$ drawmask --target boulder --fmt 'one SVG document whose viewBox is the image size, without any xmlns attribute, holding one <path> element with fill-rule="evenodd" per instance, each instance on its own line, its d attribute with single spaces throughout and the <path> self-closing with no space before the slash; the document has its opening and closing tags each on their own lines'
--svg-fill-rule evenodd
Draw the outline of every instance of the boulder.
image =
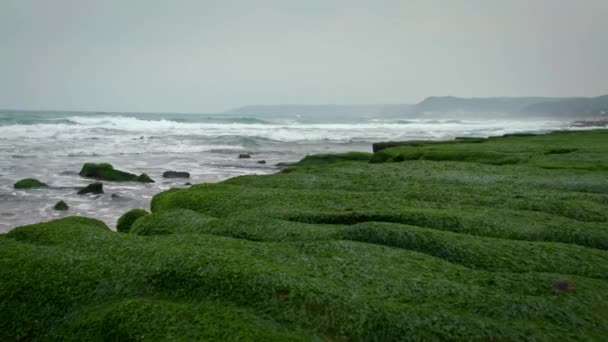
<svg viewBox="0 0 608 342">
<path fill-rule="evenodd" d="M 57 202 L 54 207 L 54 210 L 61 211 L 65 211 L 69 209 L 69 206 L 62 200 L 58 202 Z"/>
<path fill-rule="evenodd" d="M 146 183 L 154 183 L 154 179 L 153 181 L 147 174 L 143 173 L 141 175 L 137 177 L 137 181 L 139 182 Z"/>
<path fill-rule="evenodd" d="M 80 176 L 88 178 L 92 178 L 100 180 L 115 181 L 129 181 L 149 183 L 154 182 L 148 175 L 144 174 L 139 176 L 126 172 L 114 169 L 112 165 L 108 163 L 85 163 L 82 168 L 79 174 Z"/>
<path fill-rule="evenodd" d="M 190 178 L 190 174 L 188 172 L 172 171 L 166 171 L 163 173 L 163 177 L 166 178 Z"/>
<path fill-rule="evenodd" d="M 239 154 L 239 159 L 242 159 L 251 158 L 251 155 L 247 153 L 241 153 L 243 154 Z"/>
<path fill-rule="evenodd" d="M 266 164 L 266 161 L 264 160 L 260 160 L 256 163 L 261 164 Z"/>
<path fill-rule="evenodd" d="M 14 188 L 17 189 L 26 189 L 35 188 L 48 187 L 48 185 L 36 179 L 32 178 L 27 178 L 19 181 L 14 184 Z"/>
<path fill-rule="evenodd" d="M 88 193 L 95 194 L 100 194 L 104 193 L 103 188 L 103 184 L 99 182 L 95 182 L 90 184 L 83 188 L 78 191 L 78 194 L 82 195 L 83 194 L 90 194 Z"/>
<path fill-rule="evenodd" d="M 142 209 L 132 209 L 124 214 L 118 219 L 117 224 L 117 232 L 125 233 L 129 232 L 132 226 L 138 218 L 148 215 L 150 213 Z"/>
</svg>

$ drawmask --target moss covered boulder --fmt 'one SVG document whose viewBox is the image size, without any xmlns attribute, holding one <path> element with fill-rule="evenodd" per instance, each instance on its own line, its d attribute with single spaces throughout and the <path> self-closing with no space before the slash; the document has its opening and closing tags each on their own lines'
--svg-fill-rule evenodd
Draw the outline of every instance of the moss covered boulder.
<svg viewBox="0 0 608 342">
<path fill-rule="evenodd" d="M 92 178 L 100 180 L 115 181 L 130 181 L 137 182 L 150 183 L 154 182 L 148 175 L 144 174 L 138 176 L 134 174 L 115 169 L 111 164 L 107 163 L 85 163 L 82 168 L 79 174 L 80 176 L 88 178 Z"/>
<path fill-rule="evenodd" d="M 70 208 L 69 207 L 66 202 L 65 202 L 62 200 L 58 202 L 54 205 L 54 210 L 61 211 L 66 211 Z"/>
<path fill-rule="evenodd" d="M 37 188 L 48 187 L 48 185 L 36 179 L 32 178 L 27 178 L 19 181 L 14 184 L 14 188 L 17 189 L 26 189 Z"/>
<path fill-rule="evenodd" d="M 163 173 L 163 177 L 166 178 L 190 178 L 190 173 L 186 172 L 174 171 L 166 171 Z"/>
<path fill-rule="evenodd" d="M 122 232 L 124 233 L 129 232 L 133 224 L 140 218 L 149 214 L 150 213 L 142 209 L 132 209 L 124 214 L 118 219 L 116 228 L 118 232 Z"/>
<path fill-rule="evenodd" d="M 103 188 L 103 183 L 97 182 L 93 183 L 92 183 L 81 189 L 78 192 L 79 195 L 88 194 L 100 194 L 104 193 Z"/>
</svg>

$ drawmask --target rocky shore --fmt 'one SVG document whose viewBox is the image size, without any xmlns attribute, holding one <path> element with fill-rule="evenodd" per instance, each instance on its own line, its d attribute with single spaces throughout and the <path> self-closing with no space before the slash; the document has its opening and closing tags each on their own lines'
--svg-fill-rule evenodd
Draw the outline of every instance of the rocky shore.
<svg viewBox="0 0 608 342">
<path fill-rule="evenodd" d="M 150 211 L 129 211 L 119 219 L 117 233 L 98 220 L 72 217 L 17 228 L 0 236 L 0 340 L 98 339 L 199 340 L 399 340 L 405 337 L 421 340 L 545 340 L 568 339 L 599 340 L 608 333 L 608 182 L 608 129 L 582 132 L 560 132 L 543 135 L 515 135 L 484 139 L 461 139 L 444 142 L 398 142 L 384 145 L 374 153 L 311 155 L 273 175 L 236 177 L 216 184 L 200 184 L 159 193 L 153 198 Z M 96 171 L 94 180 L 102 180 L 113 167 L 104 166 L 104 174 Z"/>
</svg>

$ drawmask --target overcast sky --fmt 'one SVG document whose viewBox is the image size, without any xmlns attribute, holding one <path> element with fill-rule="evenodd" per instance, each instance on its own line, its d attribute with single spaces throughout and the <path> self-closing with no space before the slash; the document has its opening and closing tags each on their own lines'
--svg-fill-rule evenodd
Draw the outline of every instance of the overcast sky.
<svg viewBox="0 0 608 342">
<path fill-rule="evenodd" d="M 411 103 L 432 95 L 477 96 L 593 96 L 608 93 L 608 0 L 372 0 L 368 1 L 294 0 L 191 1 L 167 0 L 0 0 L 0 108 L 113 111 L 190 112 L 215 112 L 248 104 Z"/>
</svg>

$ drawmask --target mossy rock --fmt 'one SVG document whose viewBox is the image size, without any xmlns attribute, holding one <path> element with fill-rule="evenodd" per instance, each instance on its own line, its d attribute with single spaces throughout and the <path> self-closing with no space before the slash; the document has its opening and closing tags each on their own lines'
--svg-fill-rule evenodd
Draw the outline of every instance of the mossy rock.
<svg viewBox="0 0 608 342">
<path fill-rule="evenodd" d="M 357 161 L 361 161 L 368 162 L 373 155 L 371 153 L 359 152 L 347 152 L 349 153 L 335 154 L 321 154 L 309 155 L 305 157 L 293 166 L 303 166 L 324 165 L 336 163 L 340 162 Z"/>
<path fill-rule="evenodd" d="M 116 227 L 118 232 L 126 233 L 129 232 L 135 222 L 140 218 L 149 214 L 150 213 L 142 209 L 132 209 L 124 214 L 118 219 Z"/>
<path fill-rule="evenodd" d="M 119 182 L 122 181 L 128 181 L 149 183 L 154 182 L 148 175 L 144 174 L 138 176 L 134 174 L 114 169 L 112 165 L 108 163 L 85 163 L 79 173 L 80 176 L 88 178 L 92 178 L 100 180 L 115 181 Z"/>
<path fill-rule="evenodd" d="M 66 202 L 65 202 L 62 200 L 58 202 L 54 205 L 54 210 L 61 211 L 66 211 L 70 208 L 69 207 Z"/>
<path fill-rule="evenodd" d="M 150 178 L 147 174 L 143 173 L 141 175 L 137 177 L 137 181 L 139 182 L 146 183 L 154 183 L 155 181 Z"/>
<path fill-rule="evenodd" d="M 163 177 L 166 178 L 190 178 L 190 173 L 186 172 L 174 171 L 166 171 L 163 173 Z"/>
<path fill-rule="evenodd" d="M 17 189 L 26 189 L 37 188 L 48 187 L 48 185 L 36 179 L 32 178 L 27 178 L 19 181 L 14 184 L 14 188 Z"/>
<path fill-rule="evenodd" d="M 100 194 L 104 193 L 103 188 L 103 183 L 97 182 L 93 183 L 92 183 L 81 189 L 77 192 L 79 195 L 88 194 Z"/>
</svg>

